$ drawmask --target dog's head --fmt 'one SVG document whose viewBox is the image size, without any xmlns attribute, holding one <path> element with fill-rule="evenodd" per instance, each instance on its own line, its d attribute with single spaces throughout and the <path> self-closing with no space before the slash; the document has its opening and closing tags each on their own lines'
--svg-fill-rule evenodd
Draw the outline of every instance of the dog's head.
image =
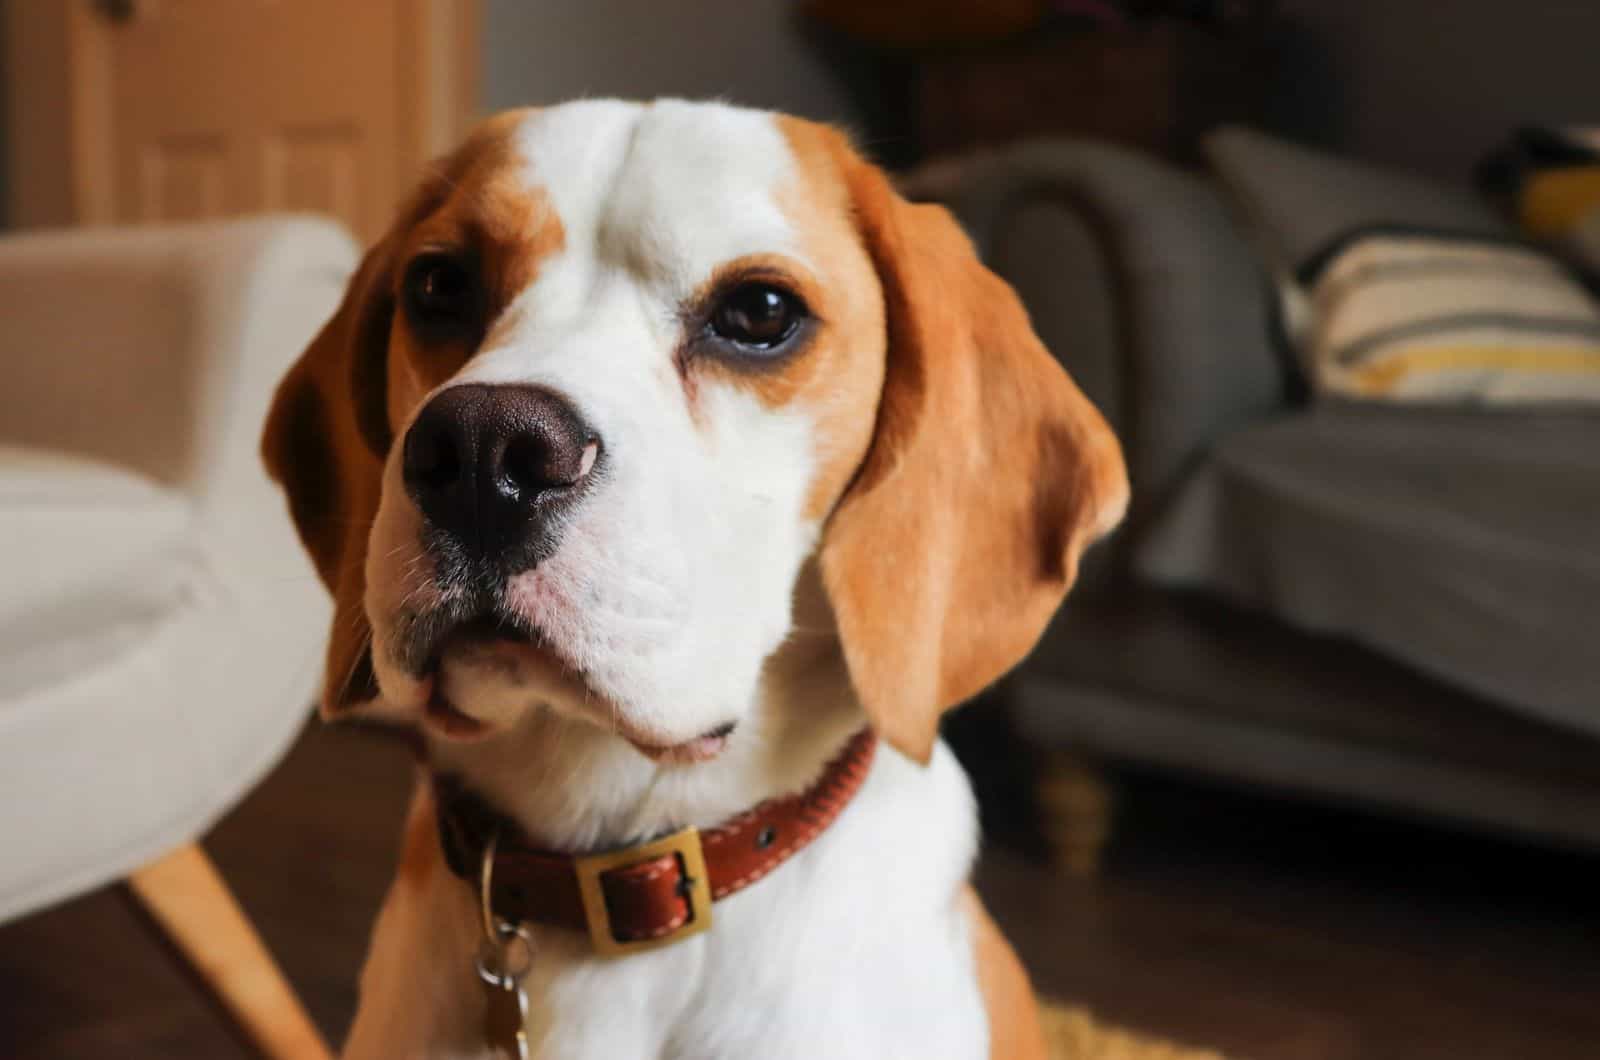
<svg viewBox="0 0 1600 1060">
<path fill-rule="evenodd" d="M 792 633 L 796 580 L 816 572 L 852 684 L 874 726 L 908 755 L 928 756 L 940 712 L 990 682 L 1029 651 L 1073 579 L 1080 551 L 1119 519 L 1128 491 L 1118 447 L 1106 424 L 1039 342 L 1013 292 L 983 267 L 946 211 L 908 203 L 831 128 L 715 104 L 589 102 L 495 117 L 423 181 L 352 281 L 343 304 L 280 387 L 265 433 L 264 454 L 337 607 L 327 663 L 325 714 L 378 698 L 458 737 L 485 736 L 538 709 L 612 728 L 651 755 L 708 755 L 755 703 L 763 667 Z"/>
</svg>

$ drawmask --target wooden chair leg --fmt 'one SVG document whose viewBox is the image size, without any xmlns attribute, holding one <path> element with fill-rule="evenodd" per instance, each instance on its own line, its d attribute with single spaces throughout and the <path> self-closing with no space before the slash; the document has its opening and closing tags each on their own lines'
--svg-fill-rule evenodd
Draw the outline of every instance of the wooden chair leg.
<svg viewBox="0 0 1600 1060">
<path fill-rule="evenodd" d="M 1085 758 L 1068 751 L 1055 750 L 1045 753 L 1039 767 L 1036 794 L 1042 832 L 1055 866 L 1072 877 L 1087 878 L 1097 874 L 1105 847 L 1110 840 L 1114 810 L 1114 794 L 1110 783 L 1099 768 Z"/>
<path fill-rule="evenodd" d="M 231 892 L 199 845 L 190 843 L 139 869 L 127 879 L 131 891 L 189 961 L 264 1055 L 275 1060 L 327 1060 L 329 1050 Z"/>
</svg>

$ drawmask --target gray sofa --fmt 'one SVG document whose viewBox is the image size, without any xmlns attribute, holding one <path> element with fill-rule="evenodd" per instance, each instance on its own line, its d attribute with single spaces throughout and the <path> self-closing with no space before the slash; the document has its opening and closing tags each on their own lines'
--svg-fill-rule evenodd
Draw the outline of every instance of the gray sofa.
<svg viewBox="0 0 1600 1060">
<path fill-rule="evenodd" d="M 1600 843 L 1600 410 L 1525 412 L 1314 404 L 1297 397 L 1293 370 L 1274 343 L 1272 283 L 1211 179 L 1105 146 L 1043 141 L 919 172 L 907 183 L 912 195 L 946 202 L 965 224 L 987 262 L 1020 292 L 1041 335 L 1120 433 L 1136 492 L 1125 527 L 1086 561 L 1082 580 L 1039 647 L 1002 691 L 1019 730 L 1033 744 L 1575 843 Z"/>
</svg>

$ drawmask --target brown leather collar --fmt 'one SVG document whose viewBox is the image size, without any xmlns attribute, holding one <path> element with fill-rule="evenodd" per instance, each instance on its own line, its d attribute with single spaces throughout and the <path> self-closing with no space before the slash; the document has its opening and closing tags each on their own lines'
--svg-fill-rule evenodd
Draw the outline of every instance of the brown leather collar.
<svg viewBox="0 0 1600 1060">
<path fill-rule="evenodd" d="M 835 820 L 863 784 L 875 752 L 876 738 L 870 729 L 862 729 L 825 769 L 817 782 L 801 794 L 768 801 L 706 832 L 690 828 L 645 844 L 591 856 L 574 856 L 533 848 L 510 824 L 452 778 L 435 776 L 441 843 L 451 871 L 478 886 L 484 867 L 484 852 L 494 843 L 490 877 L 490 905 L 495 915 L 512 924 L 531 922 L 588 932 L 598 953 L 609 955 L 654 948 L 708 929 L 712 903 L 753 884 L 811 842 Z"/>
</svg>

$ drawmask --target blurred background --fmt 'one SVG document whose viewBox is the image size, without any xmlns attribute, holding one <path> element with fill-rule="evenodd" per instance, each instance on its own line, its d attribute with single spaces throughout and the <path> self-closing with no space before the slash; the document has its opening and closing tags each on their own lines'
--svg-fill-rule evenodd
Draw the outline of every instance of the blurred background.
<svg viewBox="0 0 1600 1060">
<path fill-rule="evenodd" d="M 232 1056 L 285 1040 L 210 1003 L 205 940 L 187 936 L 172 893 L 226 894 L 206 873 L 214 862 L 240 903 L 200 935 L 261 934 L 323 1038 L 342 1038 L 372 917 L 391 872 L 412 762 L 396 736 L 305 724 L 327 612 L 253 453 L 269 389 L 333 306 L 356 259 L 423 165 L 494 109 L 587 96 L 708 96 L 844 124 L 914 197 L 949 205 L 991 267 L 1019 290 L 1041 335 L 1124 439 L 1136 492 L 1126 525 L 1086 561 L 1080 584 L 1030 661 L 946 725 L 975 780 L 988 837 L 976 880 L 1043 992 L 1111 1024 L 1237 1060 L 1600 1057 L 1600 281 L 1600 5 L 1583 0 L 365 0 L 0 0 L 0 204 L 0 506 L 0 567 L 13 590 L 0 619 L 0 1056 Z"/>
</svg>

